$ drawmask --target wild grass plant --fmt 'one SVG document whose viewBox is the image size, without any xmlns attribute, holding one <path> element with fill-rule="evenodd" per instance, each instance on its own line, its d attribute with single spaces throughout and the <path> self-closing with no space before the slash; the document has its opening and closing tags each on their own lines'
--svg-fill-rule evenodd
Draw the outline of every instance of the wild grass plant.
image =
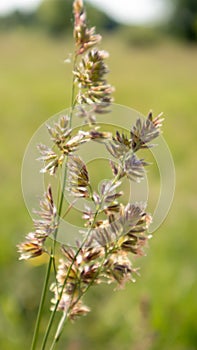
<svg viewBox="0 0 197 350">
<path fill-rule="evenodd" d="M 46 125 L 52 145 L 38 144 L 40 155 L 39 159 L 42 163 L 41 174 L 48 174 L 55 179 L 46 186 L 46 190 L 40 202 L 40 209 L 35 212 L 37 218 L 33 220 L 34 228 L 18 246 L 21 260 L 33 259 L 44 254 L 48 256 L 48 265 L 33 338 L 31 349 L 36 349 L 46 295 L 49 288 L 53 295 L 51 302 L 51 315 L 42 342 L 41 349 L 54 349 L 59 340 L 65 325 L 68 320 L 74 321 L 79 317 L 86 315 L 90 310 L 84 303 L 83 298 L 91 287 L 104 283 L 110 284 L 114 283 L 117 288 L 123 288 L 127 282 L 134 280 L 138 269 L 133 266 L 132 256 L 144 256 L 144 247 L 150 237 L 148 229 L 152 219 L 150 214 L 146 210 L 146 203 L 122 203 L 123 192 L 119 189 L 125 178 L 131 181 L 139 182 L 145 177 L 145 167 L 149 164 L 137 155 L 139 151 L 143 151 L 152 146 L 151 142 L 159 136 L 162 120 L 161 115 L 153 118 L 151 111 L 146 119 L 137 119 L 134 125 L 131 125 L 129 133 L 118 130 L 114 132 L 102 129 L 97 121 L 98 116 L 108 114 L 113 101 L 112 95 L 114 90 L 107 80 L 108 67 L 106 63 L 108 53 L 98 48 L 102 36 L 95 33 L 95 28 L 88 28 L 85 10 L 81 0 L 75 0 L 73 4 L 75 49 L 72 58 L 72 67 L 73 80 L 71 88 L 71 106 L 69 112 L 60 116 L 56 122 Z M 93 149 L 96 142 L 104 145 L 109 155 L 109 163 L 111 170 L 111 179 L 103 179 L 97 189 L 92 184 L 88 168 L 85 162 L 79 154 L 79 150 L 89 143 Z M 84 230 L 79 232 L 79 237 L 74 244 L 64 243 L 60 249 L 58 233 L 61 219 L 65 220 L 69 212 L 73 210 L 75 205 L 79 201 L 85 202 L 82 215 L 84 222 Z M 54 326 L 54 322 L 60 312 L 61 317 L 51 343 L 49 337 Z M 73 121 L 76 117 L 82 120 L 81 129 L 73 128 Z M 71 195 L 72 200 L 65 209 L 64 200 Z M 52 274 L 54 282 L 48 286 Z"/>
</svg>

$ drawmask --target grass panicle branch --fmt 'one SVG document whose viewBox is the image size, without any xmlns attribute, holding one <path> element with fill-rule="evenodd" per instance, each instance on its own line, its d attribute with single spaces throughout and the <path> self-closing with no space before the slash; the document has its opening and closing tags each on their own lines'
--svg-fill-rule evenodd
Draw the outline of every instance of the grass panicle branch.
<svg viewBox="0 0 197 350">
<path fill-rule="evenodd" d="M 51 302 L 51 315 L 42 342 L 41 350 L 46 349 L 57 312 L 61 312 L 62 316 L 49 349 L 54 349 L 68 320 L 74 320 L 87 314 L 90 310 L 83 302 L 84 295 L 88 292 L 89 288 L 104 283 L 115 283 L 117 288 L 123 288 L 127 282 L 134 281 L 138 269 L 133 267 L 132 256 L 142 256 L 149 237 L 148 228 L 151 222 L 151 215 L 146 212 L 146 204 L 132 203 L 122 204 L 123 193 L 120 189 L 124 178 L 138 182 L 144 178 L 145 174 L 144 167 L 149 164 L 143 159 L 137 157 L 137 151 L 154 146 L 149 143 L 159 136 L 161 125 L 163 120 L 160 115 L 154 119 L 151 112 L 146 119 L 138 119 L 128 134 L 122 133 L 118 130 L 114 134 L 108 131 L 101 131 L 96 124 L 96 116 L 109 112 L 108 108 L 113 102 L 112 94 L 115 89 L 108 83 L 107 76 L 109 69 L 105 62 L 108 56 L 108 52 L 98 49 L 97 45 L 101 40 L 101 36 L 95 32 L 95 28 L 88 28 L 86 14 L 82 0 L 75 0 L 73 4 L 75 49 L 73 63 L 73 82 L 71 88 L 71 107 L 70 114 L 62 116 L 51 125 L 47 125 L 51 146 L 41 144 L 37 146 L 41 155 L 39 159 L 42 163 L 41 173 L 47 173 L 56 180 L 56 185 L 49 185 L 40 204 L 40 210 L 36 212 L 37 217 L 34 221 L 34 231 L 28 234 L 25 241 L 17 246 L 20 258 L 25 260 L 35 258 L 45 253 L 50 256 L 31 349 L 35 350 L 39 334 L 39 328 L 41 321 L 51 270 L 53 264 L 54 281 L 50 286 L 50 290 L 53 294 Z M 84 145 L 91 142 L 94 148 L 95 141 L 103 143 L 107 150 L 110 158 L 109 163 L 112 172 L 110 180 L 103 179 L 98 191 L 93 186 L 87 165 L 78 152 Z M 84 209 L 82 215 L 84 222 L 84 229 L 82 239 L 76 242 L 76 247 L 72 247 L 67 244 L 61 246 L 61 258 L 56 246 L 61 216 L 64 220 L 78 200 L 84 200 Z M 72 127 L 73 116 L 80 118 L 84 123 L 80 130 Z M 71 194 L 75 198 L 62 215 L 64 199 Z M 58 193 L 56 204 L 52 193 Z M 90 204 L 87 206 L 87 198 Z"/>
</svg>

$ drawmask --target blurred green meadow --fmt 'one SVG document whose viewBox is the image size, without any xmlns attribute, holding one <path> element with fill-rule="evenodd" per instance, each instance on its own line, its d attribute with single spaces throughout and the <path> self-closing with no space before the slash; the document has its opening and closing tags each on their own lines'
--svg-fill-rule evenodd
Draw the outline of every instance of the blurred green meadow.
<svg viewBox="0 0 197 350">
<path fill-rule="evenodd" d="M 140 267 L 141 277 L 137 277 L 137 281 L 128 285 L 125 290 L 113 292 L 113 287 L 105 286 L 92 288 L 85 301 L 93 310 L 86 318 L 82 318 L 74 324 L 68 324 L 60 344 L 59 349 L 76 350 L 94 349 L 123 350 L 197 350 L 197 236 L 196 214 L 197 206 L 196 192 L 197 96 L 197 47 L 166 40 L 144 47 L 132 46 L 119 34 L 105 36 L 101 46 L 109 52 L 110 82 L 116 87 L 115 102 L 135 109 L 146 115 L 151 108 L 157 114 L 164 111 L 165 118 L 163 134 L 169 146 L 174 159 L 176 170 L 176 188 L 174 200 L 169 214 L 150 242 L 146 257 L 135 260 L 134 265 Z M 1 166 L 1 211 L 0 259 L 1 269 L 0 300 L 1 305 L 0 322 L 0 348 L 6 350 L 29 349 L 46 265 L 27 262 L 19 262 L 15 247 L 32 228 L 32 222 L 24 203 L 21 188 L 21 167 L 26 146 L 37 128 L 50 117 L 70 105 L 71 66 L 63 62 L 72 49 L 70 37 L 52 39 L 39 32 L 23 31 L 19 29 L 14 32 L 0 34 L 1 55 L 0 60 L 1 130 L 0 146 Z M 41 327 L 43 333 L 49 313 L 46 307 L 44 320 Z"/>
</svg>

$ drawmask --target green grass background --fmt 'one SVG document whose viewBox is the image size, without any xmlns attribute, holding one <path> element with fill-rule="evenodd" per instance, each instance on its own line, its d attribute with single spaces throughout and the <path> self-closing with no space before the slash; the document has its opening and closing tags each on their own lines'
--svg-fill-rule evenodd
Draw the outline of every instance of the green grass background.
<svg viewBox="0 0 197 350">
<path fill-rule="evenodd" d="M 94 288 L 86 299 L 92 310 L 90 314 L 76 323 L 68 325 L 60 345 L 60 349 L 75 350 L 93 349 L 126 350 L 197 350 L 197 284 L 196 273 L 197 269 L 196 180 L 197 80 L 197 47 L 186 46 L 165 40 L 155 46 L 140 48 L 128 46 L 121 37 L 108 36 L 104 39 L 102 47 L 109 51 L 110 81 L 116 88 L 115 97 L 116 103 L 129 106 L 145 114 L 152 108 L 155 114 L 164 111 L 165 117 L 163 132 L 174 159 L 176 170 L 176 188 L 174 200 L 170 213 L 151 241 L 146 257 L 138 259 L 134 264 L 141 267 L 141 277 L 137 278 L 136 284 L 127 285 L 125 290 L 114 292 L 112 287 L 107 286 Z M 0 260 L 1 268 L 0 299 L 1 308 L 0 321 L 0 343 L 3 350 L 29 349 L 44 274 L 45 266 L 35 266 L 30 263 L 19 262 L 15 247 L 32 228 L 31 220 L 24 204 L 21 189 L 21 168 L 24 152 L 29 140 L 38 127 L 51 116 L 70 105 L 70 87 L 71 81 L 70 66 L 62 63 L 71 49 L 70 39 L 51 39 L 39 33 L 23 32 L 19 30 L 14 33 L 0 34 L 1 53 L 0 60 L 1 132 L 0 144 L 1 208 Z M 41 330 L 43 332 L 49 312 L 46 308 Z"/>
</svg>

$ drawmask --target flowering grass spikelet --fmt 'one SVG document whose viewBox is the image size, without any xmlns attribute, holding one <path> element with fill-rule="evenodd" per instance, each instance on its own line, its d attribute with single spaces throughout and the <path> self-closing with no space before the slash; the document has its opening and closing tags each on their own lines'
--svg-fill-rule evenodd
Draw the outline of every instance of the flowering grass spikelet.
<svg viewBox="0 0 197 350">
<path fill-rule="evenodd" d="M 44 244 L 46 240 L 49 236 L 52 236 L 55 232 L 58 226 L 57 221 L 57 210 L 54 204 L 52 193 L 51 186 L 48 186 L 48 188 L 44 195 L 43 199 L 40 200 L 40 210 L 33 212 L 37 214 L 39 218 L 34 220 L 34 225 L 35 231 L 30 233 L 26 237 L 26 241 L 22 243 L 17 245 L 18 251 L 20 254 L 20 260 L 23 259 L 28 260 L 26 259 L 34 258 L 48 251 L 45 248 Z"/>
<path fill-rule="evenodd" d="M 90 184 L 88 172 L 86 167 L 84 163 L 80 157 L 78 156 L 71 156 L 69 157 L 68 166 L 68 171 L 69 169 L 68 176 L 68 186 L 67 184 L 68 189 L 74 196 L 81 197 L 85 197 L 85 198 L 89 197 L 89 186 Z"/>
<path fill-rule="evenodd" d="M 75 0 L 73 4 L 73 10 L 75 23 L 74 24 L 74 36 L 76 47 L 76 51 L 77 55 L 81 55 L 82 54 L 93 46 L 99 43 L 101 39 L 101 35 L 95 34 L 95 27 L 93 27 L 89 29 L 87 26 L 86 15 L 85 10 L 83 5 L 83 1 L 79 0 Z"/>
</svg>

